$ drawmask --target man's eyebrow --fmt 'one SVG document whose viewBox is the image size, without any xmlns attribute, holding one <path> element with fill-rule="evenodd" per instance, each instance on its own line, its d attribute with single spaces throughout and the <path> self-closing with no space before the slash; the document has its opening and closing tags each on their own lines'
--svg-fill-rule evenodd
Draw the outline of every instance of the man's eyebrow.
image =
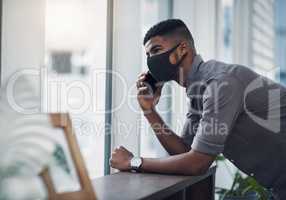
<svg viewBox="0 0 286 200">
<path fill-rule="evenodd" d="M 158 44 L 153 46 L 152 46 L 149 52 L 153 51 L 155 48 L 160 47 L 162 46 Z"/>
<path fill-rule="evenodd" d="M 150 51 L 151 52 L 156 48 L 161 47 L 163 46 L 158 44 L 153 46 L 152 46 L 148 52 L 146 52 L 146 55 L 149 56 L 150 55 Z"/>
</svg>

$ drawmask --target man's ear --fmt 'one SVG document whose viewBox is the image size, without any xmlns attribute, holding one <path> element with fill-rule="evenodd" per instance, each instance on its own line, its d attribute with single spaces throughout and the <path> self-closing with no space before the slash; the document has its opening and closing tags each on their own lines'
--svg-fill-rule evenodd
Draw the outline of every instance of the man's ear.
<svg viewBox="0 0 286 200">
<path fill-rule="evenodd" d="M 188 48 L 188 43 L 184 41 L 182 42 L 181 43 L 178 48 L 178 57 L 181 58 L 187 54 Z"/>
<path fill-rule="evenodd" d="M 169 57 L 171 63 L 174 64 L 178 63 L 183 57 L 184 56 L 187 54 L 187 50 L 188 46 L 186 45 L 189 45 L 185 42 L 181 42 L 180 44 L 175 51 L 175 52 L 172 53 L 170 57 L 170 59 Z"/>
</svg>

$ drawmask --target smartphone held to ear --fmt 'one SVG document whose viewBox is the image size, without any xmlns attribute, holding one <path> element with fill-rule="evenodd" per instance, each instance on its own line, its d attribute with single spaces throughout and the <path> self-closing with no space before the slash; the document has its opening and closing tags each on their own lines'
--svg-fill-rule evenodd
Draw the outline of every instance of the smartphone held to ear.
<svg viewBox="0 0 286 200">
<path fill-rule="evenodd" d="M 155 93 L 158 88 L 158 83 L 159 83 L 152 75 L 149 71 L 148 71 L 145 77 L 145 81 L 144 82 L 146 83 L 147 87 L 150 87 L 151 88 L 153 93 Z"/>
</svg>

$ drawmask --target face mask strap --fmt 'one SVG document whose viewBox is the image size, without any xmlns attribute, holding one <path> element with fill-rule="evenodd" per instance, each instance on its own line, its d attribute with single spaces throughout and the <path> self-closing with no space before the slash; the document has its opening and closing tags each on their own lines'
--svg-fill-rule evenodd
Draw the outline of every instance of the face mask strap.
<svg viewBox="0 0 286 200">
<path fill-rule="evenodd" d="M 151 57 L 148 58 L 157 57 L 158 55 L 158 57 L 163 55 L 172 53 L 181 43 L 180 43 L 176 45 L 170 49 L 165 52 L 164 52 L 160 54 L 155 55 Z"/>
<path fill-rule="evenodd" d="M 163 53 L 171 53 L 177 49 L 179 47 L 181 43 L 180 43 L 176 45 L 169 50 Z"/>
<path fill-rule="evenodd" d="M 171 53 L 172 52 L 179 47 L 181 43 L 180 43 L 176 45 L 172 48 L 166 52 L 164 53 Z M 179 60 L 175 65 L 179 67 L 179 66 L 182 62 L 186 56 L 188 54 L 186 53 L 187 54 L 183 55 L 181 59 L 180 58 L 180 62 Z"/>
<path fill-rule="evenodd" d="M 174 64 L 178 69 L 178 73 L 180 73 L 180 66 L 183 61 L 187 55 L 187 53 L 183 55 L 179 61 L 175 64 Z M 181 44 L 179 44 L 175 46 L 176 48 Z M 171 78 L 174 79 L 174 76 L 177 74 L 173 74 L 175 75 Z"/>
</svg>

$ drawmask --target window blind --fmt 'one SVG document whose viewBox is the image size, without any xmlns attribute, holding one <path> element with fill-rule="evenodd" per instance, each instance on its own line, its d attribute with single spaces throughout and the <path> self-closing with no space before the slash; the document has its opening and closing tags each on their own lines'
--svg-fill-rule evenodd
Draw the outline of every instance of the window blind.
<svg viewBox="0 0 286 200">
<path fill-rule="evenodd" d="M 274 54 L 275 48 L 274 44 L 275 40 L 274 19 L 274 4 L 273 0 L 252 0 L 251 10 L 250 15 L 251 24 L 250 25 L 250 42 L 251 42 L 250 46 L 252 54 L 250 58 L 253 66 L 256 71 L 272 78 L 274 78 L 275 74 L 275 59 Z"/>
</svg>

